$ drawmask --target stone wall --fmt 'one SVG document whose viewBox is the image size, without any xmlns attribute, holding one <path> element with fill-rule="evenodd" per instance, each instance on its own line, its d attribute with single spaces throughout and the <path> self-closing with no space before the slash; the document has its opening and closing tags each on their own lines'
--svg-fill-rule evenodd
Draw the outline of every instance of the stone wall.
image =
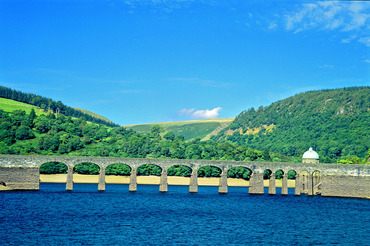
<svg viewBox="0 0 370 246">
<path fill-rule="evenodd" d="M 39 179 L 40 181 L 39 168 L 37 167 L 0 167 L 0 185 L 5 187 L 8 188 L 16 190 L 38 190 L 39 188 Z"/>
<path fill-rule="evenodd" d="M 348 176 L 340 175 L 326 175 L 322 177 L 323 183 L 322 181 L 321 196 L 343 197 L 366 198 L 370 199 L 370 176 L 352 176 L 346 175 Z"/>
</svg>

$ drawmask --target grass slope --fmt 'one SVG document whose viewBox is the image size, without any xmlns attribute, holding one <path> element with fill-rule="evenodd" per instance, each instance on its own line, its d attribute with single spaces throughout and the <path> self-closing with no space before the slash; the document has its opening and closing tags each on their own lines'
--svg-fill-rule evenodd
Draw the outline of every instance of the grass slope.
<svg viewBox="0 0 370 246">
<path fill-rule="evenodd" d="M 25 110 L 28 115 L 33 107 L 34 111 L 35 109 L 36 115 L 38 115 L 45 114 L 44 110 L 32 105 L 20 102 L 10 99 L 0 98 L 0 109 L 1 109 L 6 112 L 11 112 L 15 110 Z M 78 108 L 75 108 L 75 109 L 83 112 L 99 119 L 101 119 L 108 122 L 113 122 L 108 119 L 100 115 L 87 110 L 82 109 Z"/>
<path fill-rule="evenodd" d="M 89 111 L 88 110 L 74 107 L 73 108 L 82 112 L 90 115 L 94 117 L 108 122 L 112 122 L 112 121 L 105 117 L 96 113 Z"/>
<path fill-rule="evenodd" d="M 1 109 L 6 112 L 11 112 L 15 110 L 22 110 L 26 111 L 27 114 L 29 114 L 32 108 L 34 109 L 37 115 L 43 114 L 45 112 L 41 109 L 39 109 L 35 106 L 28 104 L 24 103 L 9 99 L 1 98 L 0 99 L 0 109 Z"/>
<path fill-rule="evenodd" d="M 187 121 L 175 122 L 149 123 L 151 124 L 126 125 L 124 127 L 131 129 L 138 132 L 150 132 L 150 128 L 154 125 L 159 125 L 165 132 L 169 131 L 173 131 L 175 135 L 180 135 L 180 134 L 184 136 L 186 140 L 197 138 L 202 139 L 217 129 L 221 126 L 227 125 L 232 122 L 235 118 L 223 118 L 221 119 L 208 119 Z"/>
</svg>

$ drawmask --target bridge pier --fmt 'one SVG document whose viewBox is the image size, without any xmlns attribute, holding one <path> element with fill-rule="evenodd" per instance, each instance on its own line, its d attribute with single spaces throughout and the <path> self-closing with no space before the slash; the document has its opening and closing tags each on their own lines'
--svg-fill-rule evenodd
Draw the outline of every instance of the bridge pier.
<svg viewBox="0 0 370 246">
<path fill-rule="evenodd" d="M 296 174 L 295 187 L 295 195 L 300 195 L 300 175 L 298 174 Z"/>
<path fill-rule="evenodd" d="M 221 174 L 221 176 L 219 182 L 219 193 L 222 194 L 227 194 L 228 190 L 227 177 L 227 172 L 225 171 L 224 170 Z"/>
<path fill-rule="evenodd" d="M 66 189 L 68 191 L 72 191 L 73 189 L 73 168 L 68 166 L 67 176 Z"/>
<path fill-rule="evenodd" d="M 272 173 L 269 180 L 269 185 L 268 194 L 271 195 L 275 195 L 276 193 L 276 188 L 275 177 L 275 173 Z"/>
<path fill-rule="evenodd" d="M 309 173 L 308 177 L 307 186 L 308 191 L 308 195 L 312 196 L 313 194 L 313 179 L 312 174 Z"/>
<path fill-rule="evenodd" d="M 198 171 L 197 169 L 193 169 L 192 172 L 190 179 L 189 192 L 192 193 L 197 193 L 198 191 Z"/>
<path fill-rule="evenodd" d="M 159 191 L 162 192 L 167 192 L 168 190 L 167 175 L 167 170 L 163 168 L 162 171 L 160 178 L 160 182 Z"/>
<path fill-rule="evenodd" d="M 282 181 L 282 187 L 281 194 L 284 195 L 288 195 L 288 178 L 287 174 L 284 173 Z"/>
<path fill-rule="evenodd" d="M 249 194 L 264 194 L 263 176 L 263 173 L 254 173 L 256 172 L 252 173 L 250 180 Z"/>
<path fill-rule="evenodd" d="M 134 168 L 131 169 L 130 178 L 129 191 L 132 192 L 136 192 L 137 190 L 137 170 Z"/>
<path fill-rule="evenodd" d="M 99 175 L 98 191 L 105 191 L 105 187 L 106 183 L 105 178 L 105 169 L 103 168 L 101 168 Z"/>
</svg>

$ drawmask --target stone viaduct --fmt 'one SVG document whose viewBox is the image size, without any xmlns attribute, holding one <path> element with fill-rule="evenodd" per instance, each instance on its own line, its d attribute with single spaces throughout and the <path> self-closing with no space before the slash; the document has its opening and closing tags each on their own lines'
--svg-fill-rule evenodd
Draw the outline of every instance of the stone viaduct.
<svg viewBox="0 0 370 246">
<path fill-rule="evenodd" d="M 288 195 L 287 174 L 291 169 L 297 173 L 295 185 L 295 194 L 299 196 L 302 192 L 311 195 L 365 198 L 370 198 L 370 165 L 321 164 L 299 163 L 244 162 L 234 161 L 225 161 L 162 159 L 109 158 L 101 157 L 78 157 L 56 156 L 28 156 L 0 155 L 0 184 L 14 190 L 39 190 L 40 166 L 45 163 L 50 162 L 57 162 L 64 163 L 68 168 L 66 190 L 73 190 L 73 169 L 75 165 L 82 163 L 94 163 L 100 167 L 98 190 L 105 191 L 105 170 L 109 165 L 119 163 L 127 165 L 131 168 L 129 191 L 137 191 L 137 168 L 142 165 L 149 164 L 153 164 L 159 166 L 162 170 L 159 189 L 162 193 L 168 191 L 167 176 L 167 169 L 175 165 L 182 165 L 191 168 L 192 172 L 190 179 L 189 192 L 198 192 L 198 180 L 197 175 L 200 168 L 206 166 L 211 166 L 218 167 L 222 172 L 219 180 L 219 193 L 228 193 L 227 173 L 229 169 L 236 167 L 246 167 L 252 171 L 249 188 L 249 194 L 264 194 L 263 175 L 264 170 L 268 169 L 274 174 L 279 170 L 283 171 L 282 188 L 281 194 Z M 275 179 L 275 175 L 270 176 L 268 194 L 276 194 Z"/>
</svg>

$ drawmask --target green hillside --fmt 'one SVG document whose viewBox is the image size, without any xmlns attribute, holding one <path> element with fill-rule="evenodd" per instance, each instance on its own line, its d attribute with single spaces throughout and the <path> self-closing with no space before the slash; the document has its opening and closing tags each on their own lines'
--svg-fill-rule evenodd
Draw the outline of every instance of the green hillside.
<svg viewBox="0 0 370 246">
<path fill-rule="evenodd" d="M 39 109 L 35 106 L 24 103 L 9 99 L 1 98 L 0 99 L 0 109 L 1 109 L 6 112 L 11 112 L 15 110 L 22 110 L 26 111 L 27 114 L 29 114 L 32 108 L 34 109 L 36 114 L 39 115 L 43 113 L 45 111 L 41 109 Z"/>
<path fill-rule="evenodd" d="M 22 110 L 29 114 L 32 108 L 35 110 L 36 115 L 46 114 L 47 113 L 45 110 L 29 104 L 13 100 L 12 99 L 0 98 L 0 109 L 6 112 L 11 112 L 15 110 Z M 77 108 L 73 108 L 75 109 L 92 116 L 96 118 L 101 119 L 108 122 L 112 122 L 110 120 L 98 114 L 91 112 L 87 110 Z"/>
<path fill-rule="evenodd" d="M 193 139 L 197 138 L 202 139 L 206 137 L 206 136 L 222 126 L 225 127 L 232 122 L 234 118 L 225 118 L 221 119 L 211 119 L 197 120 L 177 122 L 168 122 L 145 124 L 131 125 L 123 126 L 125 127 L 141 133 L 149 133 L 152 126 L 155 125 L 159 125 L 164 133 L 171 131 L 176 135 L 183 135 L 186 141 L 187 140 Z"/>
<path fill-rule="evenodd" d="M 272 151 L 280 153 L 286 156 L 301 156 L 311 145 L 322 157 L 321 162 L 336 162 L 337 158 L 354 156 L 365 157 L 370 146 L 370 87 L 352 87 L 340 89 L 313 91 L 302 93 L 274 103 L 266 107 L 261 107 L 256 110 L 252 108 L 239 114 L 231 124 L 212 139 L 232 142 L 255 149 L 262 150 L 266 148 Z"/>
<path fill-rule="evenodd" d="M 118 126 L 118 125 L 109 120 L 108 121 L 103 117 L 95 114 L 91 112 L 78 109 L 70 107 L 64 104 L 60 101 L 55 101 L 49 98 L 44 97 L 30 93 L 26 93 L 9 88 L 0 85 L 0 98 L 9 99 L 19 102 L 35 106 L 38 108 L 43 110 L 43 112 L 51 112 L 56 114 L 60 114 L 77 118 L 84 117 L 88 121 L 109 126 L 109 127 Z M 4 104 L 5 109 L 11 110 L 12 107 L 24 106 L 26 110 L 30 111 L 32 109 L 24 105 L 16 105 L 12 102 L 10 106 L 6 101 Z"/>
<path fill-rule="evenodd" d="M 73 108 L 82 112 L 89 115 L 93 116 L 95 118 L 100 119 L 104 121 L 113 123 L 112 121 L 105 117 L 96 113 L 92 112 L 88 110 L 74 107 Z"/>
</svg>

